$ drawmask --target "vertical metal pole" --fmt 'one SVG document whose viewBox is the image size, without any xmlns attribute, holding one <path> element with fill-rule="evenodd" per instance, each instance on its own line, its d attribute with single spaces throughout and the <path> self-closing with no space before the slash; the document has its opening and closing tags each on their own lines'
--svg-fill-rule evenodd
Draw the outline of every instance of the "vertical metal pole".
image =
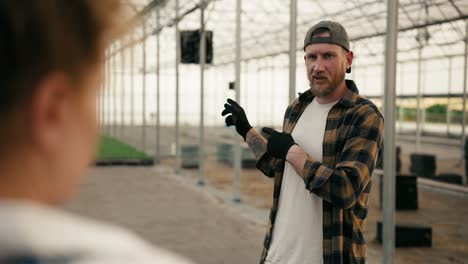
<svg viewBox="0 0 468 264">
<path fill-rule="evenodd" d="M 161 31 L 160 30 L 156 36 L 157 45 L 156 52 L 156 87 L 157 85 L 156 92 L 156 145 L 155 160 L 155 164 L 159 164 L 160 162 L 161 157 L 160 144 L 160 35 Z M 156 27 L 159 31 L 160 26 L 160 8 L 156 8 Z"/>
<path fill-rule="evenodd" d="M 113 88 L 112 86 L 113 94 L 112 98 L 113 106 L 113 110 L 112 127 L 112 131 L 113 137 L 117 137 L 117 115 L 118 117 L 117 108 L 117 59 L 117 54 L 114 54 L 113 59 L 113 75 L 112 73 L 113 79 Z M 117 48 L 118 47 L 114 46 L 115 47 L 114 52 L 116 52 Z"/>
<path fill-rule="evenodd" d="M 448 71 L 448 90 L 447 103 L 446 114 L 447 132 L 447 136 L 451 135 L 450 134 L 450 130 L 451 114 L 450 102 L 451 100 L 450 96 L 451 96 L 452 77 L 452 59 L 450 56 L 449 60 Z"/>
<path fill-rule="evenodd" d="M 399 128 L 400 134 L 403 129 L 404 115 L 404 109 L 402 101 L 404 99 L 401 97 L 399 104 Z M 401 92 L 404 88 L 404 69 L 405 71 L 404 63 L 401 63 L 400 66 L 401 66 L 400 75 L 400 90 Z"/>
<path fill-rule="evenodd" d="M 125 86 L 126 88 L 125 81 L 125 52 L 123 49 L 120 51 L 121 59 L 121 108 L 121 117 L 120 132 L 120 136 L 123 141 L 125 134 L 125 132 L 124 134 L 125 128 Z"/>
<path fill-rule="evenodd" d="M 204 185 L 205 169 L 205 165 L 204 160 L 205 156 L 204 129 L 204 75 L 206 55 L 205 27 L 204 15 L 205 11 L 205 1 L 201 0 L 201 6 L 200 10 L 201 14 L 200 19 L 200 40 L 199 51 L 200 57 L 199 55 L 200 69 L 200 116 L 199 139 L 199 174 L 198 185 Z"/>
<path fill-rule="evenodd" d="M 384 156 L 383 197 L 384 210 L 383 215 L 383 234 L 384 264 L 390 264 L 394 263 L 395 242 L 395 182 L 396 174 L 395 127 L 395 115 L 394 111 L 395 107 L 396 65 L 397 63 L 398 12 L 398 0 L 393 1 L 387 1 L 387 30 L 385 50 L 385 92 L 384 117 L 385 121 L 384 136 Z"/>
<path fill-rule="evenodd" d="M 109 135 L 113 137 L 113 89 L 115 82 L 115 57 L 112 53 L 114 52 L 114 48 L 112 48 L 110 58 L 110 66 L 110 77 L 109 75 L 110 81 L 109 85 L 108 98 L 108 114 L 109 118 L 108 119 Z"/>
<path fill-rule="evenodd" d="M 106 53 L 105 51 L 103 56 L 104 56 L 101 67 L 100 68 L 102 81 L 101 79 L 101 85 L 99 90 L 98 97 L 96 102 L 97 108 L 97 114 L 96 112 L 97 117 L 99 130 L 100 134 L 102 134 L 102 105 L 103 107 L 102 101 L 105 84 L 105 65 L 106 59 L 105 61 Z"/>
<path fill-rule="evenodd" d="M 107 134 L 107 129 L 106 124 L 107 118 L 106 111 L 107 97 L 107 93 L 109 85 L 109 48 L 106 49 L 105 62 L 105 68 L 104 87 L 102 93 L 102 122 L 101 127 L 103 132 L 101 133 L 106 134 Z"/>
<path fill-rule="evenodd" d="M 143 34 L 144 38 L 142 44 L 142 56 L 143 54 L 142 63 L 143 63 L 142 68 L 142 90 L 143 88 L 142 95 L 142 145 L 141 149 L 145 154 L 146 152 L 146 142 L 147 144 L 146 131 L 147 127 L 146 120 L 146 70 L 147 72 L 146 63 L 146 43 L 147 39 L 146 32 L 146 22 L 144 19 L 143 24 Z"/>
<path fill-rule="evenodd" d="M 236 25 L 235 38 L 236 42 L 235 47 L 235 93 L 236 91 L 235 97 L 237 102 L 240 102 L 240 91 L 241 55 L 241 0 L 236 0 Z M 234 196 L 233 198 L 234 202 L 241 202 L 240 188 L 241 166 L 241 154 L 240 137 L 236 136 L 234 137 L 235 143 L 235 166 L 234 189 Z"/>
<path fill-rule="evenodd" d="M 111 46 L 110 44 L 108 48 L 107 61 L 107 73 L 105 97 L 105 130 L 107 135 L 110 136 L 111 133 L 109 123 L 110 125 L 110 89 L 112 80 L 111 77 L 111 69 L 112 71 L 111 65 L 112 67 L 111 55 L 112 51 Z"/>
<path fill-rule="evenodd" d="M 421 75 L 422 73 L 421 80 L 421 126 L 420 124 L 421 135 L 421 137 L 423 133 L 425 128 L 427 115 L 426 106 L 427 99 L 424 95 L 426 91 L 426 70 L 427 60 L 423 60 L 421 66 Z"/>
<path fill-rule="evenodd" d="M 176 18 L 175 29 L 176 53 L 175 72 L 175 85 L 176 95 L 175 93 L 176 98 L 175 117 L 175 172 L 179 174 L 180 168 L 180 143 L 179 120 L 179 74 L 180 52 L 179 26 L 179 0 L 175 0 L 175 14 Z"/>
<path fill-rule="evenodd" d="M 135 81 L 134 83 L 135 77 L 135 63 L 134 65 L 135 50 L 133 40 L 134 42 L 134 35 L 135 34 L 131 33 L 131 40 L 132 44 L 130 48 L 130 100 L 130 127 L 129 132 L 132 133 L 134 129 L 135 124 L 134 117 L 135 112 L 134 109 L 134 95 Z M 133 142 L 134 137 L 132 135 L 132 142 L 134 145 L 135 148 L 136 146 L 135 142 Z"/>
<path fill-rule="evenodd" d="M 111 82 L 111 61 L 110 57 L 111 53 L 111 47 L 113 47 L 109 45 L 107 49 L 106 68 L 106 89 L 104 92 L 104 117 L 105 123 L 104 121 L 106 135 L 110 136 L 109 121 L 109 98 Z"/>
<path fill-rule="evenodd" d="M 422 85 L 421 81 L 422 69 L 421 71 L 422 61 L 422 47 L 423 49 L 422 43 L 419 44 L 418 53 L 418 66 L 417 87 L 417 107 L 416 111 L 417 116 L 416 125 L 416 152 L 419 153 L 421 149 L 421 124 L 422 120 L 421 115 L 421 89 Z"/>
<path fill-rule="evenodd" d="M 290 31 L 289 40 L 290 40 L 289 47 L 289 99 L 288 104 L 293 101 L 295 97 L 296 85 L 296 61 L 297 29 L 297 0 L 290 0 L 290 24 L 289 33 Z"/>
<path fill-rule="evenodd" d="M 465 20 L 465 47 L 464 56 L 463 87 L 464 91 L 463 93 L 462 114 L 462 123 L 461 154 L 461 161 L 463 161 L 465 155 L 464 151 L 464 147 L 466 142 L 466 135 L 465 131 L 466 127 L 466 109 L 467 89 L 467 85 L 468 63 L 468 20 Z M 468 175 L 465 175 L 465 177 L 463 177 L 463 184 L 466 184 Z"/>
</svg>

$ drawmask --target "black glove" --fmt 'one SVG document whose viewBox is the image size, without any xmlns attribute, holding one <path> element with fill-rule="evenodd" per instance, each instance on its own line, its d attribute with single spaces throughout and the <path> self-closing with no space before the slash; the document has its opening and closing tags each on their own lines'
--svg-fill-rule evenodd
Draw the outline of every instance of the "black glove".
<svg viewBox="0 0 468 264">
<path fill-rule="evenodd" d="M 282 132 L 278 132 L 273 129 L 268 127 L 264 127 L 263 129 L 262 127 L 262 132 L 269 136 L 267 140 L 268 140 L 267 147 L 267 152 L 272 156 L 276 158 L 286 159 L 285 158 L 289 150 L 295 144 L 293 137 L 289 134 Z"/>
<path fill-rule="evenodd" d="M 230 99 L 227 99 L 227 103 L 223 105 L 225 108 L 222 112 L 222 116 L 229 114 L 231 114 L 226 117 L 225 121 L 227 126 L 233 126 L 233 124 L 236 128 L 236 130 L 246 141 L 246 135 L 247 133 L 252 127 L 249 123 L 247 119 L 246 115 L 242 107 L 236 102 Z"/>
</svg>

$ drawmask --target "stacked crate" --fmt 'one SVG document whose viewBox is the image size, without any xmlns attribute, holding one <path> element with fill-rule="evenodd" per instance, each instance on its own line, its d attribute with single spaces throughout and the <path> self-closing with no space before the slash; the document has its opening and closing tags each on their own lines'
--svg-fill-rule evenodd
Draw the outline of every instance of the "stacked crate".
<svg viewBox="0 0 468 264">
<path fill-rule="evenodd" d="M 199 146 L 197 145 L 181 145 L 181 164 L 182 168 L 198 168 L 199 166 Z"/>
<path fill-rule="evenodd" d="M 234 165 L 234 146 L 232 143 L 228 142 L 219 142 L 217 148 L 217 153 L 218 161 L 227 163 L 228 164 L 232 166 Z M 256 162 L 255 156 L 254 155 L 250 149 L 246 146 L 245 145 L 241 145 L 241 164 L 243 168 L 255 168 Z"/>
</svg>

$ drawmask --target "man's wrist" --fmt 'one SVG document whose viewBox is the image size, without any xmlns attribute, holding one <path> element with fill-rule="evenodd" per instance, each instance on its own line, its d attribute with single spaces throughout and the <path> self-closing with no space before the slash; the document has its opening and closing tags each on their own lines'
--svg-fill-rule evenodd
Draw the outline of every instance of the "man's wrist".
<svg viewBox="0 0 468 264">
<path fill-rule="evenodd" d="M 291 146 L 288 151 L 285 158 L 287 160 L 285 161 L 290 161 L 294 159 L 303 152 L 302 148 L 299 145 L 295 144 Z"/>
<path fill-rule="evenodd" d="M 246 139 L 247 142 L 251 136 L 252 137 L 254 133 L 253 131 L 255 131 L 252 126 L 247 132 L 245 137 Z"/>
<path fill-rule="evenodd" d="M 243 136 L 244 140 L 247 140 L 247 136 L 248 132 L 252 129 L 252 126 L 249 125 L 245 126 L 243 129 L 242 127 L 242 132 L 241 136 Z"/>
</svg>

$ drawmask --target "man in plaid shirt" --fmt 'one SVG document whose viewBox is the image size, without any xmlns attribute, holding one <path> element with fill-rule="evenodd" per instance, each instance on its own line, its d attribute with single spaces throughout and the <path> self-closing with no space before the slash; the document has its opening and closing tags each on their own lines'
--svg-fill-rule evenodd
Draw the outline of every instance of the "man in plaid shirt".
<svg viewBox="0 0 468 264">
<path fill-rule="evenodd" d="M 229 98 L 222 115 L 226 115 L 226 125 L 235 126 L 237 131 L 246 141 L 258 159 L 257 167 L 268 177 L 274 178 L 273 206 L 270 213 L 270 224 L 264 242 L 264 248 L 260 263 L 271 264 L 344 263 L 365 263 L 366 247 L 363 233 L 368 207 L 368 198 L 371 188 L 371 175 L 378 157 L 382 152 L 383 130 L 383 117 L 375 105 L 370 101 L 360 96 L 354 81 L 345 80 L 345 73 L 350 72 L 354 53 L 350 51 L 348 35 L 342 25 L 331 21 L 322 21 L 310 28 L 304 39 L 305 62 L 310 88 L 290 104 L 286 111 L 283 124 L 283 132 L 278 132 L 270 128 L 261 129 L 268 138 L 264 137 L 250 125 L 243 108 Z"/>
</svg>

